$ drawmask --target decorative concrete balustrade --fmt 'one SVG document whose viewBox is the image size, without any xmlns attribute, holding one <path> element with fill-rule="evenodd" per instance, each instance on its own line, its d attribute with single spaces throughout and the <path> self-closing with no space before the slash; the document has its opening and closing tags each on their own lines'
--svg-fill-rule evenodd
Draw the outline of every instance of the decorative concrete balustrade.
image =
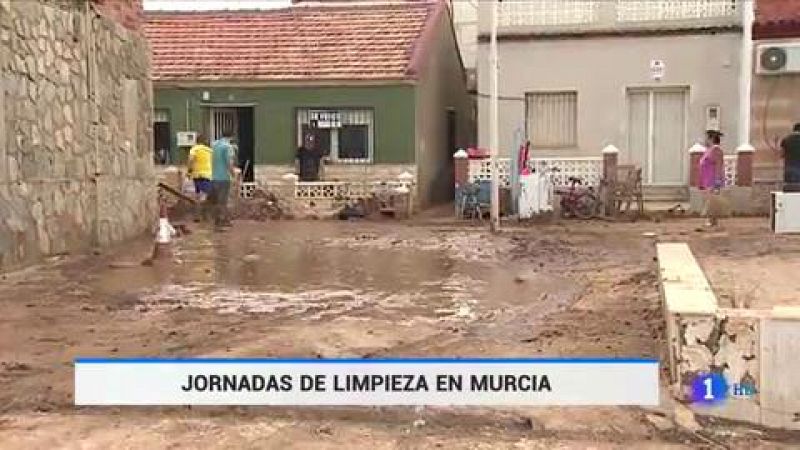
<svg viewBox="0 0 800 450">
<path fill-rule="evenodd" d="M 620 149 L 612 145 L 608 145 L 601 152 L 600 157 L 538 157 L 529 159 L 529 168 L 538 173 L 550 173 L 554 187 L 569 187 L 569 177 L 576 177 L 582 179 L 585 185 L 598 187 L 603 180 L 613 184 L 616 180 Z M 725 188 L 722 193 L 731 198 L 733 211 L 737 213 L 749 213 L 753 211 L 752 187 L 753 183 L 753 159 L 755 149 L 748 143 L 737 148 L 736 154 L 724 155 L 724 172 Z M 492 180 L 492 159 L 470 159 L 465 151 L 459 150 L 454 156 L 456 199 L 458 199 L 459 189 L 467 183 Z M 699 177 L 699 162 L 706 147 L 696 144 L 689 149 L 689 170 L 690 202 L 693 210 L 700 211 L 702 206 L 702 196 L 698 194 Z M 511 173 L 511 158 L 504 157 L 496 159 L 500 188 L 510 188 Z"/>
<path fill-rule="evenodd" d="M 324 200 L 332 200 L 336 199 L 353 200 L 369 197 L 373 195 L 385 192 L 400 191 L 406 188 L 409 192 L 413 187 L 413 180 L 396 180 L 365 182 L 345 181 L 293 182 L 289 180 L 282 183 L 270 183 L 267 187 L 275 187 L 281 185 L 291 187 L 295 199 Z M 241 198 L 252 198 L 260 183 L 255 182 L 243 182 L 240 187 L 239 193 Z"/>
<path fill-rule="evenodd" d="M 603 159 L 599 157 L 564 157 L 560 158 L 531 158 L 528 166 L 536 173 L 546 173 L 551 171 L 554 185 L 559 186 L 569 186 L 569 177 L 579 177 L 589 186 L 598 186 L 602 178 L 603 168 Z M 466 181 L 475 182 L 485 180 L 491 180 L 491 159 L 473 159 L 467 161 L 467 172 Z M 498 176 L 502 187 L 510 187 L 510 173 L 511 163 L 510 158 L 497 158 Z"/>
<path fill-rule="evenodd" d="M 674 29 L 720 27 L 732 27 L 741 24 L 741 0 L 587 0 L 575 1 L 553 0 L 529 0 L 525 1 L 507 1 L 500 3 L 498 14 L 499 34 L 524 31 L 547 33 L 574 32 L 582 33 L 613 30 L 629 30 L 663 28 Z M 480 33 L 489 32 L 489 20 L 481 18 Z M 482 15 L 489 11 L 482 9 Z M 489 6 L 481 4 L 481 9 Z"/>
</svg>

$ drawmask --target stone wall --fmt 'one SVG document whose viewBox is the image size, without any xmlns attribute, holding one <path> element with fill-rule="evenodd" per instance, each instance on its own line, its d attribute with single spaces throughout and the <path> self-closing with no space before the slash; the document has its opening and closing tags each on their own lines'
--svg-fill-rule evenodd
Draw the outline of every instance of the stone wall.
<svg viewBox="0 0 800 450">
<path fill-rule="evenodd" d="M 0 0 L 0 173 L 0 271 L 37 261 L 43 256 L 80 251 L 95 245 L 106 245 L 138 235 L 151 227 L 156 217 L 155 177 L 152 161 L 151 116 L 152 92 L 149 77 L 149 52 L 143 35 L 91 10 L 87 12 L 84 2 L 69 1 L 49 2 Z"/>
</svg>

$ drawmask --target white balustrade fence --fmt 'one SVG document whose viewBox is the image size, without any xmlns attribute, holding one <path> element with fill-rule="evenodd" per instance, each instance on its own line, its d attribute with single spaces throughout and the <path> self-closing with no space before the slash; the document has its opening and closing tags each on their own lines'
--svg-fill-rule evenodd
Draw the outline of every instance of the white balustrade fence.
<svg viewBox="0 0 800 450">
<path fill-rule="evenodd" d="M 676 20 L 709 19 L 731 17 L 737 15 L 737 0 L 618 0 L 617 5 L 617 20 L 621 22 L 632 22 Z"/>
<path fill-rule="evenodd" d="M 257 187 L 257 183 L 253 182 L 242 182 L 240 185 L 240 193 L 239 191 L 240 198 L 248 199 L 253 197 L 253 193 L 254 193 Z"/>
<path fill-rule="evenodd" d="M 500 3 L 498 9 L 498 26 L 539 26 L 588 24 L 597 21 L 598 7 L 602 1 L 594 0 L 513 0 Z"/>
<path fill-rule="evenodd" d="M 503 27 L 519 27 L 572 28 L 576 26 L 591 27 L 616 26 L 636 26 L 641 23 L 652 22 L 657 25 L 662 22 L 668 22 L 663 25 L 669 27 L 669 22 L 684 21 L 717 23 L 721 21 L 732 24 L 740 21 L 740 3 L 746 0 L 505 0 L 498 6 L 498 26 Z"/>
<path fill-rule="evenodd" d="M 366 198 L 374 194 L 396 191 L 405 187 L 410 193 L 413 183 L 404 181 L 370 182 L 359 182 L 343 181 L 339 182 L 327 181 L 320 181 L 318 182 L 297 182 L 295 185 L 295 198 L 302 199 L 338 199 L 353 200 L 362 198 Z"/>
<path fill-rule="evenodd" d="M 737 155 L 724 155 L 724 176 L 725 186 L 734 186 L 736 181 Z"/>
<path fill-rule="evenodd" d="M 559 170 L 552 172 L 553 185 L 558 186 L 569 186 L 569 177 L 576 177 L 582 179 L 588 186 L 599 186 L 602 176 L 602 157 L 577 157 L 575 158 L 530 158 L 530 168 L 537 173 L 544 173 L 549 172 L 554 168 Z M 484 180 L 491 180 L 491 163 L 489 159 L 478 159 L 469 161 L 469 181 L 474 182 Z M 737 155 L 724 155 L 724 177 L 726 186 L 735 186 Z M 500 186 L 510 187 L 510 158 L 498 158 L 497 162 L 499 171 Z"/>
<path fill-rule="evenodd" d="M 544 174 L 551 173 L 554 186 L 569 186 L 569 177 L 576 177 L 582 179 L 584 183 L 590 186 L 599 186 L 602 176 L 602 157 L 564 157 L 562 158 L 531 158 L 529 162 L 531 169 L 536 173 Z M 487 159 L 469 160 L 469 181 L 474 182 L 484 180 L 491 180 L 491 161 Z M 500 185 L 504 187 L 510 187 L 510 158 L 497 158 L 497 165 L 499 172 Z"/>
<path fill-rule="evenodd" d="M 295 199 L 312 200 L 354 200 L 369 197 L 374 194 L 392 192 L 402 189 L 407 189 L 410 193 L 414 182 L 408 181 L 392 180 L 383 182 L 379 181 L 370 182 L 334 181 L 270 183 L 269 188 L 274 189 L 280 189 L 287 186 L 293 194 Z M 259 184 L 252 182 L 241 183 L 239 194 L 241 198 L 252 198 Z"/>
</svg>

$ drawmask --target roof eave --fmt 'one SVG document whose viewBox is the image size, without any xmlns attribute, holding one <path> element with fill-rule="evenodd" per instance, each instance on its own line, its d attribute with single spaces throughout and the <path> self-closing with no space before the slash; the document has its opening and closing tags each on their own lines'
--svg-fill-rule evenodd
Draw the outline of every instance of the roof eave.
<svg viewBox="0 0 800 450">
<path fill-rule="evenodd" d="M 161 78 L 153 77 L 152 82 L 154 87 L 167 88 L 171 87 L 180 88 L 236 88 L 240 87 L 251 88 L 290 87 L 367 87 L 395 85 L 417 85 L 417 80 L 409 77 L 403 78 L 381 78 L 360 80 L 356 79 L 319 79 L 297 80 L 269 80 L 247 79 L 213 79 Z"/>
<path fill-rule="evenodd" d="M 413 79 L 418 80 L 421 76 L 425 62 L 427 61 L 430 50 L 436 37 L 436 28 L 442 16 L 447 10 L 447 6 L 444 1 L 438 0 L 426 19 L 420 34 L 414 42 L 410 60 L 406 72 L 409 77 Z"/>
<path fill-rule="evenodd" d="M 796 21 L 786 21 L 759 23 L 754 24 L 753 29 L 753 39 L 757 40 L 768 39 L 779 39 L 800 37 L 800 21 Z"/>
</svg>

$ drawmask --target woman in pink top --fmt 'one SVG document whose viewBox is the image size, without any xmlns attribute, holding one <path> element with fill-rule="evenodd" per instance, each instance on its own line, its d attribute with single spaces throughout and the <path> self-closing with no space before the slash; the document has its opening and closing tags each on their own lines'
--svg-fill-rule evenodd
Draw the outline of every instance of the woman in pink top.
<svg viewBox="0 0 800 450">
<path fill-rule="evenodd" d="M 699 162 L 699 188 L 704 191 L 706 200 L 704 209 L 707 219 L 707 226 L 716 226 L 718 223 L 718 196 L 724 183 L 724 153 L 720 146 L 721 138 L 723 134 L 718 131 L 710 130 L 706 132 L 706 149 Z"/>
</svg>

